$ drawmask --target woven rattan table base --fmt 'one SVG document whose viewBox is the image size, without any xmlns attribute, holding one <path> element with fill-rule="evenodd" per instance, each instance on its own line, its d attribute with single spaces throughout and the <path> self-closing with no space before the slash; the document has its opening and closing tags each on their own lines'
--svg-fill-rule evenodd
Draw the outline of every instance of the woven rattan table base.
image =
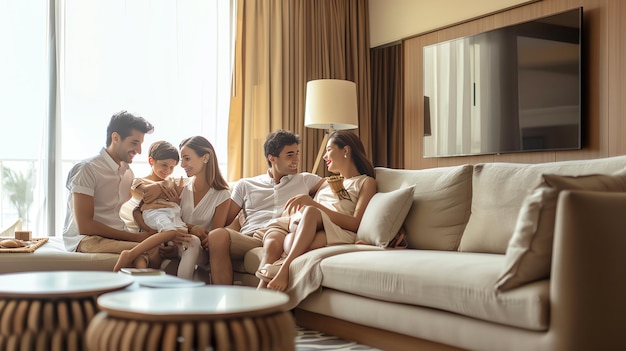
<svg viewBox="0 0 626 351">
<path fill-rule="evenodd" d="M 288 312 L 278 312 L 258 316 L 222 319 L 210 319 L 158 321 L 125 319 L 111 316 L 102 310 L 93 318 L 88 327 L 86 335 L 86 342 L 89 350 L 203 350 L 262 351 L 269 350 L 284 351 L 295 350 L 295 344 L 294 340 L 296 332 L 293 316 Z"/>
<path fill-rule="evenodd" d="M 0 298 L 0 350 L 84 350 L 84 334 L 90 321 L 98 311 L 94 297 L 85 298 L 57 299 L 15 298 Z"/>
</svg>

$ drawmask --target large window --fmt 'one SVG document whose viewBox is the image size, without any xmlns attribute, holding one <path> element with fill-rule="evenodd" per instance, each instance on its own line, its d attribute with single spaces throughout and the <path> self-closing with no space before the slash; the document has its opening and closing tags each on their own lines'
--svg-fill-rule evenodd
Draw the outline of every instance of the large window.
<svg viewBox="0 0 626 351">
<path fill-rule="evenodd" d="M 0 163 L 9 165 L 17 174 L 30 175 L 34 180 L 34 196 L 27 227 L 38 235 L 59 235 L 64 221 L 67 196 L 65 178 L 70 168 L 76 161 L 95 155 L 105 146 L 106 129 L 110 116 L 122 109 L 143 116 L 155 125 L 155 133 L 146 135 L 142 155 L 136 157 L 131 167 L 137 176 L 148 175 L 147 151 L 151 143 L 158 140 L 166 140 L 177 146 L 183 138 L 202 134 L 214 144 L 223 171 L 225 173 L 228 112 L 230 98 L 232 43 L 232 0 L 207 1 L 203 0 L 167 1 L 135 0 L 42 0 L 36 1 L 0 0 L 1 41 L 11 40 L 9 62 L 0 61 L 0 92 L 12 94 L 11 105 L 0 104 L 3 121 L 12 121 L 0 131 Z M 3 185 L 2 204 L 2 225 L 9 224 L 17 215 L 17 209 L 9 200 Z M 55 37 L 51 41 L 53 50 L 48 50 L 48 37 Z M 180 167 L 174 175 L 185 175 Z M 49 11 L 54 14 L 54 21 L 49 21 Z"/>
<path fill-rule="evenodd" d="M 22 1 L 18 0 L 0 0 L 0 122 L 0 228 L 3 228 L 21 218 L 24 227 L 40 233 L 43 229 L 45 207 L 46 173 L 44 161 L 47 147 L 48 93 L 48 73 L 49 61 L 47 35 L 48 31 L 47 16 L 47 0 Z"/>
</svg>

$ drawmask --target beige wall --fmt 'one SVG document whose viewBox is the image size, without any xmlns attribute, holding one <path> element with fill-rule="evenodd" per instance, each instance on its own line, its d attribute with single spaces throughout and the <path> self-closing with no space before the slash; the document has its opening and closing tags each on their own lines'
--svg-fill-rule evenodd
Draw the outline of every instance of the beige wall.
<svg viewBox="0 0 626 351">
<path fill-rule="evenodd" d="M 370 32 L 370 47 L 376 47 L 436 29 L 475 18 L 537 0 L 369 0 Z"/>
<path fill-rule="evenodd" d="M 474 20 L 412 37 L 403 41 L 404 63 L 404 130 L 406 143 L 405 150 L 405 168 L 410 169 L 418 169 L 481 162 L 511 162 L 534 163 L 597 158 L 626 154 L 626 39 L 626 23 L 623 19 L 626 15 L 626 0 L 541 0 Z M 421 141 L 414 136 L 423 134 L 423 112 L 422 51 L 424 46 L 513 24 L 571 9 L 576 7 L 583 7 L 583 126 L 582 130 L 583 146 L 582 150 L 547 152 L 532 152 L 462 157 L 428 158 L 422 157 L 423 146 Z M 382 4 L 385 0 L 369 0 Z M 377 8 L 370 8 L 370 12 L 375 13 Z M 415 2 L 426 3 L 428 0 Z"/>
</svg>

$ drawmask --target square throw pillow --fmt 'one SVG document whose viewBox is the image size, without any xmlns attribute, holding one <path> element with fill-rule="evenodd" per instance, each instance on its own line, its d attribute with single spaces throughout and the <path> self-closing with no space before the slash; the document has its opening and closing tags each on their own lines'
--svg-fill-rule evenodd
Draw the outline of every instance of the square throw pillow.
<svg viewBox="0 0 626 351">
<path fill-rule="evenodd" d="M 411 186 L 387 192 L 380 192 L 375 194 L 370 201 L 365 211 L 357 232 L 357 239 L 380 247 L 386 247 L 389 243 L 396 235 L 400 229 L 412 205 L 413 201 L 414 186 Z"/>
<path fill-rule="evenodd" d="M 626 169 L 610 175 L 565 176 L 550 174 L 543 174 L 543 181 L 525 200 L 519 213 L 514 232 L 509 242 L 506 252 L 504 269 L 496 283 L 496 290 L 505 291 L 533 281 L 549 277 L 552 258 L 552 249 L 555 221 L 556 208 L 559 192 L 563 190 L 577 190 L 626 192 Z"/>
</svg>

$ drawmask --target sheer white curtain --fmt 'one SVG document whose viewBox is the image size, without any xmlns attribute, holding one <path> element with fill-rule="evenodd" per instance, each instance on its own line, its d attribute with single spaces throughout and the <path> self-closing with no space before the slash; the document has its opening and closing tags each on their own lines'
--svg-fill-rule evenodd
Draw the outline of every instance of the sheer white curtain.
<svg viewBox="0 0 626 351">
<path fill-rule="evenodd" d="M 65 179 L 72 163 L 96 154 L 105 145 L 106 127 L 111 115 L 120 110 L 127 110 L 145 117 L 155 125 L 155 133 L 146 136 L 143 147 L 144 151 L 131 165 L 136 175 L 141 176 L 149 172 L 146 153 L 150 144 L 157 140 L 166 140 L 177 146 L 182 139 L 194 135 L 203 135 L 213 143 L 223 171 L 227 170 L 227 138 L 233 52 L 235 0 L 0 0 L 0 108 L 3 126 L 0 130 L 0 166 L 11 170 L 18 180 L 10 192 L 4 183 L 7 179 L 0 171 L 0 228 L 22 216 L 25 229 L 33 231 L 36 237 L 61 233 L 66 207 Z M 33 200 L 26 213 L 21 209 L 30 196 Z M 22 199 L 15 204 L 10 197 L 16 194 Z M 180 167 L 175 174 L 184 175 Z"/>
<path fill-rule="evenodd" d="M 233 42 L 235 33 L 231 31 L 234 19 L 234 0 L 187 0 L 183 1 L 121 0 L 57 0 L 57 14 L 59 109 L 62 125 L 60 139 L 63 163 L 62 178 L 56 189 L 64 191 L 64 178 L 74 162 L 96 154 L 105 145 L 106 127 L 111 115 L 120 110 L 125 110 L 142 116 L 155 125 L 155 133 L 146 135 L 142 154 L 136 158 L 131 166 L 137 176 L 148 175 L 147 151 L 151 143 L 158 140 L 166 140 L 177 146 L 184 138 L 201 134 L 213 143 L 222 171 L 226 171 L 228 117 L 230 98 Z M 57 233 L 61 227 L 65 213 L 57 213 Z M 185 175 L 180 166 L 173 175 Z M 56 200 L 64 205 L 66 199 L 65 195 Z"/>
<path fill-rule="evenodd" d="M 0 128 L 0 228 L 4 228 L 21 219 L 24 230 L 30 230 L 37 235 L 42 234 L 45 214 L 46 141 L 48 90 L 47 15 L 48 0 L 0 0 L 0 120 L 2 124 Z"/>
<path fill-rule="evenodd" d="M 424 95 L 429 97 L 431 124 L 431 136 L 424 136 L 424 155 L 429 156 L 455 155 L 469 153 L 472 147 L 472 143 L 475 138 L 476 127 L 472 118 L 473 110 L 473 73 L 469 38 L 444 43 L 425 48 L 424 61 Z"/>
</svg>

